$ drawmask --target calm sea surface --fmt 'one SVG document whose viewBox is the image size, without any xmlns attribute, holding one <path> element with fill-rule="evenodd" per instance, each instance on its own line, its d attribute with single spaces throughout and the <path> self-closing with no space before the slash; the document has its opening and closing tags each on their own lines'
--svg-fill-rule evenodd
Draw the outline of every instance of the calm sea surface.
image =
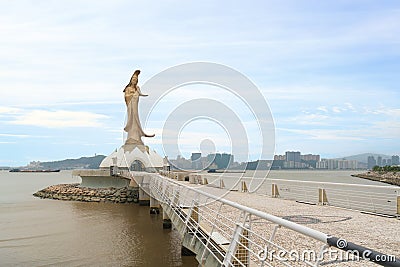
<svg viewBox="0 0 400 267">
<path fill-rule="evenodd" d="M 180 256 L 181 247 L 179 237 L 175 230 L 162 230 L 162 215 L 149 215 L 149 208 L 131 204 L 94 203 L 74 202 L 40 199 L 33 197 L 32 193 L 52 184 L 81 182 L 71 176 L 71 172 L 65 171 L 58 173 L 11 173 L 0 170 L 0 266 L 169 266 L 198 266 L 197 262 L 194 257 Z"/>
<path fill-rule="evenodd" d="M 0 266 L 146 266 L 198 266 L 194 257 L 180 256 L 181 247 L 179 237 L 175 230 L 162 230 L 162 219 L 160 215 L 149 215 L 149 207 L 141 207 L 135 204 L 87 203 L 40 199 L 33 197 L 32 193 L 50 185 L 62 183 L 75 183 L 81 181 L 73 177 L 69 171 L 63 171 L 59 173 L 11 173 L 4 171 L 0 171 Z M 269 178 L 333 182 L 384 185 L 380 183 L 349 177 L 353 172 L 338 171 L 271 171 Z"/>
</svg>

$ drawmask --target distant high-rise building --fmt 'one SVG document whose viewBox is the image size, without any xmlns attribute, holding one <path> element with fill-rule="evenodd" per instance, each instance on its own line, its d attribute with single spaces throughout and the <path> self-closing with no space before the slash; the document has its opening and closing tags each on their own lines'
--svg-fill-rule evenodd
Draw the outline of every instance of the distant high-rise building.
<svg viewBox="0 0 400 267">
<path fill-rule="evenodd" d="M 288 151 L 285 153 L 286 159 L 287 162 L 293 161 L 294 162 L 301 162 L 301 153 L 299 152 Z"/>
<path fill-rule="evenodd" d="M 382 166 L 382 158 L 383 157 L 379 156 L 377 158 L 377 164 L 378 166 Z"/>
<path fill-rule="evenodd" d="M 375 158 L 372 156 L 368 156 L 367 163 L 368 161 L 368 169 L 372 169 L 373 167 L 377 165 Z"/>
<path fill-rule="evenodd" d="M 192 169 L 196 169 L 197 170 L 202 169 L 201 154 L 202 153 L 192 153 L 191 157 Z"/>
<path fill-rule="evenodd" d="M 328 165 L 327 167 L 327 161 L 323 159 L 323 160 L 316 163 L 316 168 L 319 169 L 327 169 Z"/>
<path fill-rule="evenodd" d="M 388 160 L 384 159 L 382 161 L 382 166 L 386 166 L 387 165 L 387 161 Z"/>
<path fill-rule="evenodd" d="M 274 160 L 280 160 L 281 162 L 281 160 L 285 161 L 286 160 L 286 156 L 284 155 L 274 155 Z"/>
<path fill-rule="evenodd" d="M 390 166 L 392 165 L 392 160 L 391 159 L 387 159 L 387 165 Z"/>
<path fill-rule="evenodd" d="M 320 155 L 306 154 L 304 155 L 300 155 L 300 159 L 306 161 L 313 161 L 317 162 L 320 161 Z"/>
<path fill-rule="evenodd" d="M 327 162 L 327 168 L 330 169 L 338 169 L 338 160 L 332 159 L 328 159 Z"/>
<path fill-rule="evenodd" d="M 305 155 L 300 155 L 300 157 L 301 161 L 310 167 L 315 168 L 316 168 L 316 163 L 320 161 L 320 155 L 307 154 Z"/>
<path fill-rule="evenodd" d="M 234 159 L 233 160 L 233 155 L 225 153 L 224 153 L 222 154 L 221 155 L 221 159 L 220 163 L 219 168 L 224 169 L 229 168 L 227 167 L 231 164 L 229 163 L 233 163 Z"/>
<path fill-rule="evenodd" d="M 355 169 L 359 168 L 359 164 L 358 161 L 354 160 L 346 160 L 328 159 L 322 159 L 322 160 L 316 163 L 316 168 L 319 169 L 343 169 Z"/>
<path fill-rule="evenodd" d="M 399 165 L 400 163 L 399 156 L 397 155 L 393 155 L 391 161 L 392 161 L 392 165 Z"/>
<path fill-rule="evenodd" d="M 209 154 L 207 157 L 208 162 L 211 166 L 211 164 L 215 164 L 219 169 L 225 169 L 229 167 L 234 161 L 234 156 L 230 154 L 225 153 L 221 154 L 219 153 L 215 153 L 217 154 Z"/>
<path fill-rule="evenodd" d="M 357 169 L 358 165 L 356 160 L 338 160 L 338 169 Z"/>
</svg>

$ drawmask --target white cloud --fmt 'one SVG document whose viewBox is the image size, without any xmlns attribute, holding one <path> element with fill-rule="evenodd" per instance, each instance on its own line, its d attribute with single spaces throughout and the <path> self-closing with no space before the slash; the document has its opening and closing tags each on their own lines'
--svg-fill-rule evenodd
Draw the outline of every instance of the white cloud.
<svg viewBox="0 0 400 267">
<path fill-rule="evenodd" d="M 306 129 L 308 130 L 300 129 L 293 129 L 279 128 L 278 130 L 299 134 L 299 135 L 308 136 L 309 139 L 318 140 L 327 140 L 331 141 L 336 140 L 364 140 L 366 136 L 360 135 L 358 134 L 362 131 L 354 130 L 342 130 L 320 129 Z"/>
<path fill-rule="evenodd" d="M 396 108 L 384 107 L 386 106 L 381 106 L 377 108 L 366 107 L 364 108 L 364 112 L 365 114 L 369 114 L 380 115 L 380 114 L 390 116 L 394 118 L 396 118 L 400 120 L 400 109 Z"/>
<path fill-rule="evenodd" d="M 374 122 L 371 128 L 372 130 L 376 132 L 379 137 L 379 138 L 386 139 L 392 139 L 397 140 L 400 136 L 400 121 L 388 120 L 386 121 L 382 121 Z"/>
<path fill-rule="evenodd" d="M 343 109 L 339 107 L 335 107 L 337 106 L 333 107 L 332 106 L 332 111 L 335 113 L 341 113 Z"/>
<path fill-rule="evenodd" d="M 352 104 L 347 102 L 346 104 L 345 102 L 345 106 L 346 106 L 348 110 L 355 112 L 356 110 L 356 109 Z"/>
<path fill-rule="evenodd" d="M 30 135 L 20 134 L 8 134 L 0 133 L 0 137 L 13 137 L 22 138 L 26 138 L 31 137 Z"/>
<path fill-rule="evenodd" d="M 302 115 L 289 118 L 287 121 L 297 123 L 295 124 L 304 125 L 328 125 L 332 123 L 332 118 L 326 115 L 318 114 L 306 114 Z"/>
<path fill-rule="evenodd" d="M 12 107 L 0 106 L 0 115 L 4 115 L 5 114 L 7 115 L 12 114 L 16 114 L 22 111 L 20 110 L 22 109 Z"/>
<path fill-rule="evenodd" d="M 14 120 L 9 123 L 20 125 L 26 125 L 42 127 L 51 128 L 83 127 L 99 127 L 103 125 L 103 120 L 107 119 L 109 116 L 89 112 L 79 111 L 70 111 L 62 110 L 54 111 L 36 110 L 32 110 L 34 111 L 29 111 L 22 115 L 16 116 Z"/>
</svg>

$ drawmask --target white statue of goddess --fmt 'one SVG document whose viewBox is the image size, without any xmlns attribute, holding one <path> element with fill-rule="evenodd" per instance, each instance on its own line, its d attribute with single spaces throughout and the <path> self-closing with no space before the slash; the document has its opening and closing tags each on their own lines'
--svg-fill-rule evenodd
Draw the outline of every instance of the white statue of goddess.
<svg viewBox="0 0 400 267">
<path fill-rule="evenodd" d="M 141 139 L 142 136 L 147 137 L 154 137 L 154 134 L 150 135 L 144 133 L 139 119 L 138 108 L 139 96 L 147 96 L 149 95 L 142 94 L 140 88 L 137 84 L 138 84 L 138 75 L 140 74 L 140 70 L 135 70 L 135 71 L 130 80 L 129 84 L 125 87 L 124 91 L 125 101 L 127 108 L 127 121 L 126 125 L 124 129 L 128 134 L 127 140 L 126 140 L 125 144 L 144 145 Z"/>
</svg>

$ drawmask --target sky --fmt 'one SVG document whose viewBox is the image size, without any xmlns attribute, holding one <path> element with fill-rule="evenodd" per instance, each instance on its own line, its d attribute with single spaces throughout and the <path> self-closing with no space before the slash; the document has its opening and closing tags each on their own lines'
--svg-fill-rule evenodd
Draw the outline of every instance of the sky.
<svg viewBox="0 0 400 267">
<path fill-rule="evenodd" d="M 0 166 L 21 166 L 35 160 L 45 161 L 101 154 L 107 155 L 123 144 L 126 109 L 122 92 L 134 70 L 141 69 L 140 86 L 159 73 L 171 67 L 190 62 L 211 62 L 227 66 L 241 73 L 254 83 L 265 98 L 273 118 L 275 134 L 275 154 L 282 154 L 286 151 L 300 151 L 304 154 L 319 154 L 323 157 L 340 157 L 363 153 L 400 154 L 400 74 L 400 3 L 396 1 L 301 1 L 163 1 L 159 3 L 144 1 L 10 1 L 0 0 Z M 201 150 L 201 144 L 208 144 L 210 139 L 218 152 L 229 152 L 229 136 L 223 128 L 208 120 L 189 123 L 181 132 L 180 148 L 182 155 L 187 157 L 191 152 Z M 145 138 L 144 142 L 163 156 L 162 138 L 163 130 L 162 123 L 164 116 L 188 99 L 196 99 L 195 89 L 187 86 L 165 97 L 164 115 L 157 116 L 157 112 L 142 122 L 147 133 L 157 133 L 154 139 Z M 249 118 L 244 114 L 240 124 L 249 132 L 254 132 Z M 241 109 L 234 101 L 226 100 L 225 105 L 239 114 Z M 259 144 L 251 136 L 250 150 Z M 204 86 L 204 91 L 210 98 L 211 86 Z M 257 159 L 257 153 L 249 153 L 249 159 Z M 140 98 L 140 105 L 146 105 L 146 98 Z M 146 88 L 146 93 L 151 96 L 151 88 Z"/>
</svg>

